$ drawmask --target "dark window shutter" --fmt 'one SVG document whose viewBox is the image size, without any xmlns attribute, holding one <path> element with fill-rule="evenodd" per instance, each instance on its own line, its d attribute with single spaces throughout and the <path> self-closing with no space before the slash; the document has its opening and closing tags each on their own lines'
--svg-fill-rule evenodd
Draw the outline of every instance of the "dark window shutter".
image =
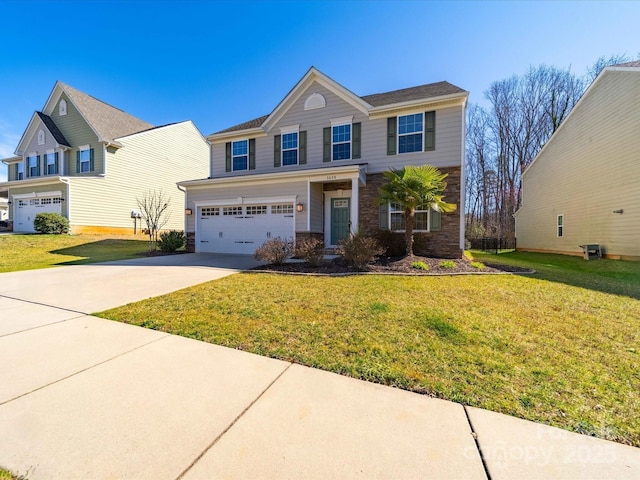
<svg viewBox="0 0 640 480">
<path fill-rule="evenodd" d="M 256 154 L 255 149 L 255 139 L 249 139 L 249 170 L 255 170 L 256 166 L 255 157 Z"/>
<path fill-rule="evenodd" d="M 79 149 L 76 153 L 76 169 L 77 173 L 80 173 L 80 153 Z"/>
<path fill-rule="evenodd" d="M 397 117 L 389 117 L 387 120 L 387 155 L 396 155 L 396 143 L 397 121 Z"/>
<path fill-rule="evenodd" d="M 225 146 L 226 151 L 225 156 L 225 171 L 230 173 L 231 169 L 231 142 L 227 142 Z"/>
<path fill-rule="evenodd" d="M 16 163 L 14 167 L 15 173 L 14 181 L 19 179 L 19 165 Z"/>
<path fill-rule="evenodd" d="M 331 127 L 325 127 L 323 130 L 323 162 L 331 162 Z"/>
<path fill-rule="evenodd" d="M 57 152 L 55 152 L 54 157 L 54 174 L 59 174 L 59 153 Z"/>
<path fill-rule="evenodd" d="M 95 168 L 94 159 L 94 150 L 92 147 L 90 150 L 90 163 L 89 170 L 93 172 Z"/>
<path fill-rule="evenodd" d="M 435 115 L 436 111 L 431 111 L 429 112 L 425 112 L 425 151 L 430 151 L 435 150 Z"/>
<path fill-rule="evenodd" d="M 274 138 L 274 167 L 280 167 L 281 165 L 281 135 L 275 135 Z"/>
<path fill-rule="evenodd" d="M 389 205 L 386 203 L 379 205 L 379 228 L 382 230 L 389 230 L 389 216 L 388 211 Z"/>
<path fill-rule="evenodd" d="M 39 176 L 41 175 L 41 164 L 40 166 L 41 161 L 41 157 L 39 154 L 36 158 L 36 175 Z"/>
<path fill-rule="evenodd" d="M 307 132 L 302 130 L 299 134 L 299 164 L 307 164 Z"/>
<path fill-rule="evenodd" d="M 430 231 L 440 231 L 441 229 L 441 213 L 438 211 L 431 209 L 430 210 Z"/>
<path fill-rule="evenodd" d="M 361 123 L 352 123 L 352 158 L 357 159 L 361 158 Z"/>
</svg>

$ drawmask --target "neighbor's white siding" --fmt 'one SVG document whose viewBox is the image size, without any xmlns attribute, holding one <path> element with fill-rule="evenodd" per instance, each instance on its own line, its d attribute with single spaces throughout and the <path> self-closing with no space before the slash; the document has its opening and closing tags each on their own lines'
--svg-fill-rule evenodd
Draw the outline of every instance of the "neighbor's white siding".
<svg viewBox="0 0 640 480">
<path fill-rule="evenodd" d="M 580 245 L 586 243 L 600 243 L 607 255 L 640 257 L 640 71 L 605 71 L 551 139 L 523 177 L 523 204 L 516 217 L 517 246 L 522 249 L 543 250 L 571 253 L 581 253 Z M 558 214 L 564 215 L 564 237 L 557 238 L 556 223 Z M 620 209 L 624 210 L 623 214 L 612 213 Z"/>
<path fill-rule="evenodd" d="M 368 163 L 368 173 L 377 173 L 385 171 L 392 167 L 400 168 L 406 165 L 430 164 L 440 168 L 461 165 L 464 110 L 463 106 L 436 109 L 436 147 L 433 151 L 387 156 L 387 118 L 371 120 L 364 114 L 318 83 L 313 82 L 265 137 L 256 138 L 256 169 L 237 172 L 225 172 L 225 142 L 212 145 L 211 162 L 212 177 L 237 176 L 318 168 L 325 166 L 339 166 Z M 353 123 L 361 122 L 361 158 L 357 159 L 323 162 L 323 128 L 331 126 L 330 119 L 353 116 Z M 299 125 L 300 131 L 307 131 L 307 165 L 274 167 L 274 136 L 280 134 L 280 127 Z M 304 101 L 313 93 L 320 93 L 325 97 L 326 107 L 304 111 Z M 405 114 L 421 112 L 429 108 L 401 112 Z"/>
<path fill-rule="evenodd" d="M 81 178 L 71 178 L 71 217 L 73 225 L 81 226 L 116 227 L 133 228 L 133 222 L 130 216 L 131 210 L 138 210 L 137 199 L 142 197 L 145 192 L 150 190 L 163 191 L 170 200 L 169 221 L 164 228 L 182 230 L 184 226 L 184 193 L 177 189 L 176 182 L 189 179 L 206 177 L 208 173 L 208 146 L 192 122 L 184 122 L 117 139 L 124 146 L 113 153 L 107 153 L 106 172 L 105 177 Z"/>
</svg>

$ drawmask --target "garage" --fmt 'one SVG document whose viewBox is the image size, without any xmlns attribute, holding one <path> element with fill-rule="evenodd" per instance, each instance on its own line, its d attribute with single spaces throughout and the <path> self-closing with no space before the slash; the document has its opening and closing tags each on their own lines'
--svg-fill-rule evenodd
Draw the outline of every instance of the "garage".
<svg viewBox="0 0 640 480">
<path fill-rule="evenodd" d="M 237 254 L 253 254 L 258 247 L 268 240 L 278 237 L 292 241 L 295 235 L 294 210 L 294 203 L 264 203 L 256 204 L 199 206 L 197 211 L 196 242 L 196 251 L 201 252 Z"/>
<path fill-rule="evenodd" d="M 61 204 L 62 200 L 60 192 L 50 196 L 33 196 L 29 197 L 17 196 L 13 196 L 14 208 L 14 219 L 13 230 L 16 232 L 35 232 L 33 222 L 37 213 L 56 213 L 61 214 Z"/>
</svg>

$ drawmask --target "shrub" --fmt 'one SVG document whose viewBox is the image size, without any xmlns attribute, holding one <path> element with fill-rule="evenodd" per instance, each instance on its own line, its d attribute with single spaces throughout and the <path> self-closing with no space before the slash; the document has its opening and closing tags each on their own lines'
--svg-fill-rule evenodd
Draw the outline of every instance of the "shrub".
<svg viewBox="0 0 640 480">
<path fill-rule="evenodd" d="M 416 261 L 411 264 L 412 268 L 421 270 L 425 270 L 425 271 L 429 270 L 429 266 L 424 262 L 420 261 Z"/>
<path fill-rule="evenodd" d="M 385 250 L 384 254 L 393 257 L 406 255 L 406 244 L 403 234 L 395 233 L 388 230 L 379 230 L 374 234 L 379 243 Z"/>
<path fill-rule="evenodd" d="M 295 255 L 303 260 L 313 267 L 317 267 L 323 259 L 324 253 L 324 244 L 321 240 L 310 238 L 304 238 L 297 241 L 295 247 Z"/>
<path fill-rule="evenodd" d="M 275 265 L 281 265 L 293 254 L 293 242 L 281 239 L 279 236 L 275 238 L 267 241 L 255 251 L 254 257 L 258 260 L 263 260 Z"/>
<path fill-rule="evenodd" d="M 34 227 L 35 231 L 45 234 L 59 234 L 68 233 L 69 229 L 69 222 L 67 218 L 57 213 L 38 213 L 34 220 Z"/>
<path fill-rule="evenodd" d="M 183 231 L 172 230 L 170 231 L 166 231 L 161 233 L 158 242 L 158 246 L 162 252 L 172 253 L 183 247 L 186 243 L 186 237 Z"/>
<path fill-rule="evenodd" d="M 470 263 L 470 266 L 474 268 L 479 270 L 483 270 L 485 267 L 485 265 L 483 263 L 474 261 Z"/>
<path fill-rule="evenodd" d="M 354 235 L 347 237 L 339 242 L 340 247 L 339 252 L 343 259 L 351 266 L 359 270 L 365 270 L 367 265 L 373 262 L 378 257 L 384 253 L 384 249 L 376 239 L 365 235 L 359 232 Z"/>
<path fill-rule="evenodd" d="M 456 263 L 452 260 L 444 260 L 440 262 L 439 266 L 442 268 L 449 269 L 453 269 L 456 267 Z"/>
<path fill-rule="evenodd" d="M 472 260 L 474 259 L 472 254 L 467 248 L 463 253 L 464 257 L 470 261 L 474 261 Z"/>
</svg>

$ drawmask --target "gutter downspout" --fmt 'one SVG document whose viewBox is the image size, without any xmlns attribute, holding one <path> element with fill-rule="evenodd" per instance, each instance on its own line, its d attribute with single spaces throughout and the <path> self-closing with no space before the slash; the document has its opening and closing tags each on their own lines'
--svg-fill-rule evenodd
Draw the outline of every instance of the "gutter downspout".
<svg viewBox="0 0 640 480">
<path fill-rule="evenodd" d="M 69 222 L 70 230 L 71 231 L 72 220 L 71 217 L 71 211 L 70 207 L 71 203 L 70 199 L 71 195 L 71 188 L 70 179 L 68 178 L 63 177 L 59 177 L 59 180 L 63 183 L 67 185 L 67 189 L 65 201 L 66 203 L 67 214 L 67 218 Z"/>
</svg>

